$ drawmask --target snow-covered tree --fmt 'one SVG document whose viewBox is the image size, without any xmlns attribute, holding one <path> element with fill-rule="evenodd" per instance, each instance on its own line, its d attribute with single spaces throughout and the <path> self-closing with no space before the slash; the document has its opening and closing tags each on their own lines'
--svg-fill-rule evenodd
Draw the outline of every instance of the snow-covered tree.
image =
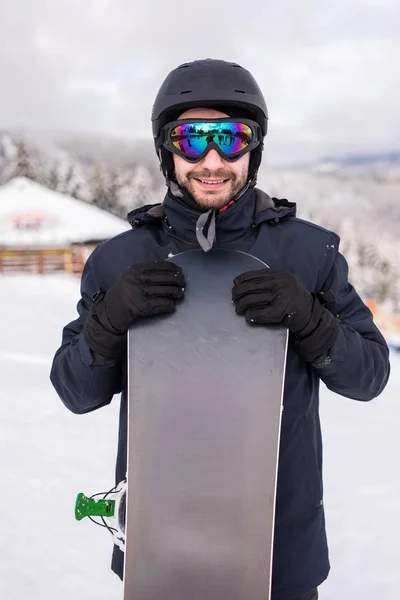
<svg viewBox="0 0 400 600">
<path fill-rule="evenodd" d="M 2 182 L 4 183 L 15 177 L 25 177 L 39 183 L 44 183 L 45 179 L 45 171 L 42 158 L 35 148 L 31 145 L 22 137 L 18 137 L 13 140 L 14 146 L 14 151 L 2 170 Z"/>
</svg>

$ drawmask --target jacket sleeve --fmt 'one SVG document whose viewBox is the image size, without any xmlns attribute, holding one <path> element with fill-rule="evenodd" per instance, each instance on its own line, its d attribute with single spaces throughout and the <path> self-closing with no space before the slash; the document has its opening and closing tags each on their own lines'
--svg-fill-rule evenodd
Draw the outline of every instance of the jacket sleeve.
<svg viewBox="0 0 400 600">
<path fill-rule="evenodd" d="M 93 303 L 92 296 L 100 287 L 95 274 L 96 249 L 87 260 L 82 276 L 81 285 L 81 297 L 77 306 L 79 317 L 67 325 L 63 330 L 61 347 L 57 351 L 53 360 L 50 376 L 50 380 L 66 407 L 76 414 L 82 414 L 97 409 L 110 403 L 114 394 L 120 393 L 122 388 L 122 365 L 119 361 L 102 357 L 91 350 L 85 340 L 83 334 L 83 328 L 90 307 Z"/>
<path fill-rule="evenodd" d="M 343 396 L 362 401 L 368 401 L 379 395 L 385 387 L 390 375 L 389 350 L 384 338 L 374 323 L 372 313 L 364 303 L 348 280 L 348 266 L 345 258 L 338 252 L 339 240 L 334 233 L 334 242 L 330 247 L 334 259 L 327 278 L 321 287 L 327 300 L 326 308 L 332 312 L 340 320 L 340 330 L 335 343 L 327 356 L 319 360 L 314 361 L 313 365 L 321 379 L 329 389 Z"/>
</svg>

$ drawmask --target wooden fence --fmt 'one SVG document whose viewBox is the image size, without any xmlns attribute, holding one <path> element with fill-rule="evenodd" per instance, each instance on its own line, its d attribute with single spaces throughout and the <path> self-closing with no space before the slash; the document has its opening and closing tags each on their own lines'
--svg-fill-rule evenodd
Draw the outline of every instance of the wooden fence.
<svg viewBox="0 0 400 600">
<path fill-rule="evenodd" d="M 42 274 L 60 271 L 64 271 L 74 274 L 81 274 L 87 257 L 92 249 L 79 245 L 63 248 L 29 249 L 18 249 L 0 248 L 0 274 L 16 272 L 26 272 Z"/>
</svg>

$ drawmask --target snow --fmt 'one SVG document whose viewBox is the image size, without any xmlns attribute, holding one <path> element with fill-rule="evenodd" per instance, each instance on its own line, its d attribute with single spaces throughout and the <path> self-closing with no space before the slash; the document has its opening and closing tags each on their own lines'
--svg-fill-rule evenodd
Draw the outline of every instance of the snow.
<svg viewBox="0 0 400 600">
<path fill-rule="evenodd" d="M 114 465 L 117 441 L 118 397 L 109 406 L 85 415 L 75 416 L 65 408 L 49 382 L 49 371 L 53 355 L 60 343 L 62 326 L 76 317 L 75 306 L 79 296 L 79 280 L 68 275 L 16 276 L 0 277 L 0 307 L 2 339 L 0 354 L 1 395 L 0 408 L 0 454 L 2 529 L 0 540 L 0 597 L 5 600 L 23 600 L 30 598 L 45 600 L 116 600 L 122 597 L 122 584 L 110 570 L 111 535 L 86 520 L 77 523 L 74 518 L 75 495 L 80 491 L 90 494 L 111 488 L 114 481 Z M 320 600 L 376 600 L 398 600 L 400 585 L 400 571 L 398 567 L 398 541 L 400 537 L 400 482 L 397 472 L 400 375 L 400 353 L 392 356 L 392 377 L 384 393 L 371 403 L 361 403 L 343 398 L 322 388 L 321 409 L 325 454 L 325 500 L 332 569 L 329 579 L 321 588 Z"/>
<path fill-rule="evenodd" d="M 129 223 L 97 207 L 51 190 L 23 177 L 19 177 L 0 187 L 0 244 L 11 246 L 54 246 L 86 241 L 107 239 L 130 229 Z"/>
</svg>

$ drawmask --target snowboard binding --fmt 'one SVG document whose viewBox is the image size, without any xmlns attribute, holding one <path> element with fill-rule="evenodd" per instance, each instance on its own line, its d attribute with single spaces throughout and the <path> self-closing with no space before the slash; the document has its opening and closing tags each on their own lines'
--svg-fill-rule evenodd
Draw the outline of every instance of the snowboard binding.
<svg viewBox="0 0 400 600">
<path fill-rule="evenodd" d="M 107 529 L 112 535 L 114 544 L 118 546 L 123 552 L 125 549 L 125 527 L 126 505 L 126 498 L 127 480 L 125 479 L 108 492 L 95 494 L 89 497 L 82 493 L 78 493 L 75 504 L 75 518 L 79 521 L 86 517 L 96 524 Z M 100 522 L 93 517 L 100 517 Z"/>
</svg>

